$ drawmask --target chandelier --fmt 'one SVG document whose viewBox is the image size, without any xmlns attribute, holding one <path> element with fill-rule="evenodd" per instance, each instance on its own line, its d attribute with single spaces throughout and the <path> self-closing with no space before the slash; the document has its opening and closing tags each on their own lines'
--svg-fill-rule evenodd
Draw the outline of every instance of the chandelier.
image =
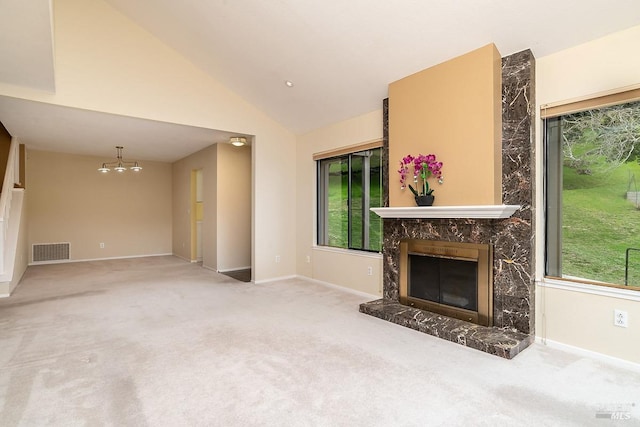
<svg viewBox="0 0 640 427">
<path fill-rule="evenodd" d="M 102 166 L 97 170 L 100 172 L 105 173 L 109 172 L 112 168 L 117 172 L 122 173 L 128 168 L 135 172 L 142 170 L 142 168 L 137 161 L 127 161 L 123 159 L 122 154 L 123 146 L 116 146 L 117 152 L 116 159 L 115 161 L 102 163 Z"/>
</svg>

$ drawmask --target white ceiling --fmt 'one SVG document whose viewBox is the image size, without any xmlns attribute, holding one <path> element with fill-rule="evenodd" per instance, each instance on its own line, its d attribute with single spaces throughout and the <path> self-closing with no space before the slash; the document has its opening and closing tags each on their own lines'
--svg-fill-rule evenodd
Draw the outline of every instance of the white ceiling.
<svg viewBox="0 0 640 427">
<path fill-rule="evenodd" d="M 4 123 L 8 130 L 30 149 L 89 155 L 95 155 L 116 157 L 116 145 L 123 146 L 125 158 L 155 161 L 173 162 L 213 144 L 228 141 L 231 136 L 238 135 L 222 131 L 109 114 L 5 97 L 0 97 L 0 121 Z"/>
<path fill-rule="evenodd" d="M 380 108 L 389 83 L 408 75 L 492 42 L 496 45 L 503 56 L 530 48 L 538 58 L 640 23 L 640 2 L 636 0 L 539 0 L 535 1 L 459 0 L 438 1 L 414 0 L 271 0 L 135 0 L 104 0 L 217 79 L 295 133 L 300 133 Z M 61 151 L 103 154 L 116 144 L 99 135 L 106 127 L 124 139 L 132 157 L 173 161 L 202 147 L 204 137 L 223 140 L 230 134 L 161 123 L 45 105 L 0 97 L 0 119 L 11 133 L 26 141 L 28 146 Z M 50 21 L 47 27 L 49 0 L 0 0 L 0 58 L 15 58 L 0 64 L 0 82 L 43 88 L 53 85 L 53 70 Z M 69 135 L 68 129 L 80 129 L 83 140 Z M 20 34 L 8 38 L 6 23 Z M 186 142 L 174 149 L 176 135 Z M 17 102 L 20 110 L 19 115 L 9 113 Z M 27 67 L 38 72 L 28 76 L 23 72 Z M 286 79 L 295 83 L 293 88 L 285 87 Z M 42 119 L 44 114 L 55 116 L 57 120 Z M 87 147 L 86 140 L 96 141 Z"/>
</svg>

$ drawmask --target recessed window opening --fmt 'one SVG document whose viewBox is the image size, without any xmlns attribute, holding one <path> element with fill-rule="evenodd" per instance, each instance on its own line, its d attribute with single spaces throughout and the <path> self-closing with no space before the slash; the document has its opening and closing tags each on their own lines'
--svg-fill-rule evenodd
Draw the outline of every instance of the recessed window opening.
<svg viewBox="0 0 640 427">
<path fill-rule="evenodd" d="M 584 282 L 640 289 L 640 101 L 631 101 L 601 107 L 593 106 L 578 112 L 569 112 L 544 119 L 545 157 L 545 201 L 546 235 L 545 276 Z"/>
<path fill-rule="evenodd" d="M 382 229 L 382 220 L 369 208 L 382 206 L 382 148 L 371 148 L 317 160 L 317 193 L 318 197 L 317 228 L 317 245 L 377 252 L 381 251 Z"/>
</svg>

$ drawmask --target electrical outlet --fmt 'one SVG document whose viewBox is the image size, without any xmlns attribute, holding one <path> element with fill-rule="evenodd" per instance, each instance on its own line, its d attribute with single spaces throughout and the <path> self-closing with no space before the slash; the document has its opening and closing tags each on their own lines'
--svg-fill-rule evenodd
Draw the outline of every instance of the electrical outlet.
<svg viewBox="0 0 640 427">
<path fill-rule="evenodd" d="M 368 266 L 367 269 L 367 274 L 368 276 L 372 276 L 373 274 L 373 270 L 371 266 Z"/>
<path fill-rule="evenodd" d="M 614 324 L 615 326 L 624 327 L 628 327 L 628 313 L 625 311 L 617 309 L 615 309 L 614 312 Z"/>
<path fill-rule="evenodd" d="M 311 259 L 309 255 L 307 255 L 306 258 L 306 262 L 309 263 L 311 262 Z"/>
<path fill-rule="evenodd" d="M 102 241 L 99 245 L 100 248 L 103 249 L 105 248 L 105 243 L 103 242 Z"/>
<path fill-rule="evenodd" d="M 275 257 L 275 261 L 276 263 L 280 263 L 281 259 L 280 255 L 276 255 Z"/>
</svg>

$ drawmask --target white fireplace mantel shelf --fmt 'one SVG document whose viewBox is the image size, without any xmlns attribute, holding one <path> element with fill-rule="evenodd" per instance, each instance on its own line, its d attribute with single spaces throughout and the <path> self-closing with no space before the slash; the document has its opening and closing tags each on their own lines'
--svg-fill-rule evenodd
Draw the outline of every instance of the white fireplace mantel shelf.
<svg viewBox="0 0 640 427">
<path fill-rule="evenodd" d="M 409 219 L 428 218 L 440 219 L 447 218 L 462 218 L 485 219 L 503 219 L 511 216 L 522 206 L 518 205 L 473 205 L 469 206 L 438 206 L 416 207 L 392 207 L 372 208 L 370 209 L 382 218 L 405 218 Z"/>
</svg>

